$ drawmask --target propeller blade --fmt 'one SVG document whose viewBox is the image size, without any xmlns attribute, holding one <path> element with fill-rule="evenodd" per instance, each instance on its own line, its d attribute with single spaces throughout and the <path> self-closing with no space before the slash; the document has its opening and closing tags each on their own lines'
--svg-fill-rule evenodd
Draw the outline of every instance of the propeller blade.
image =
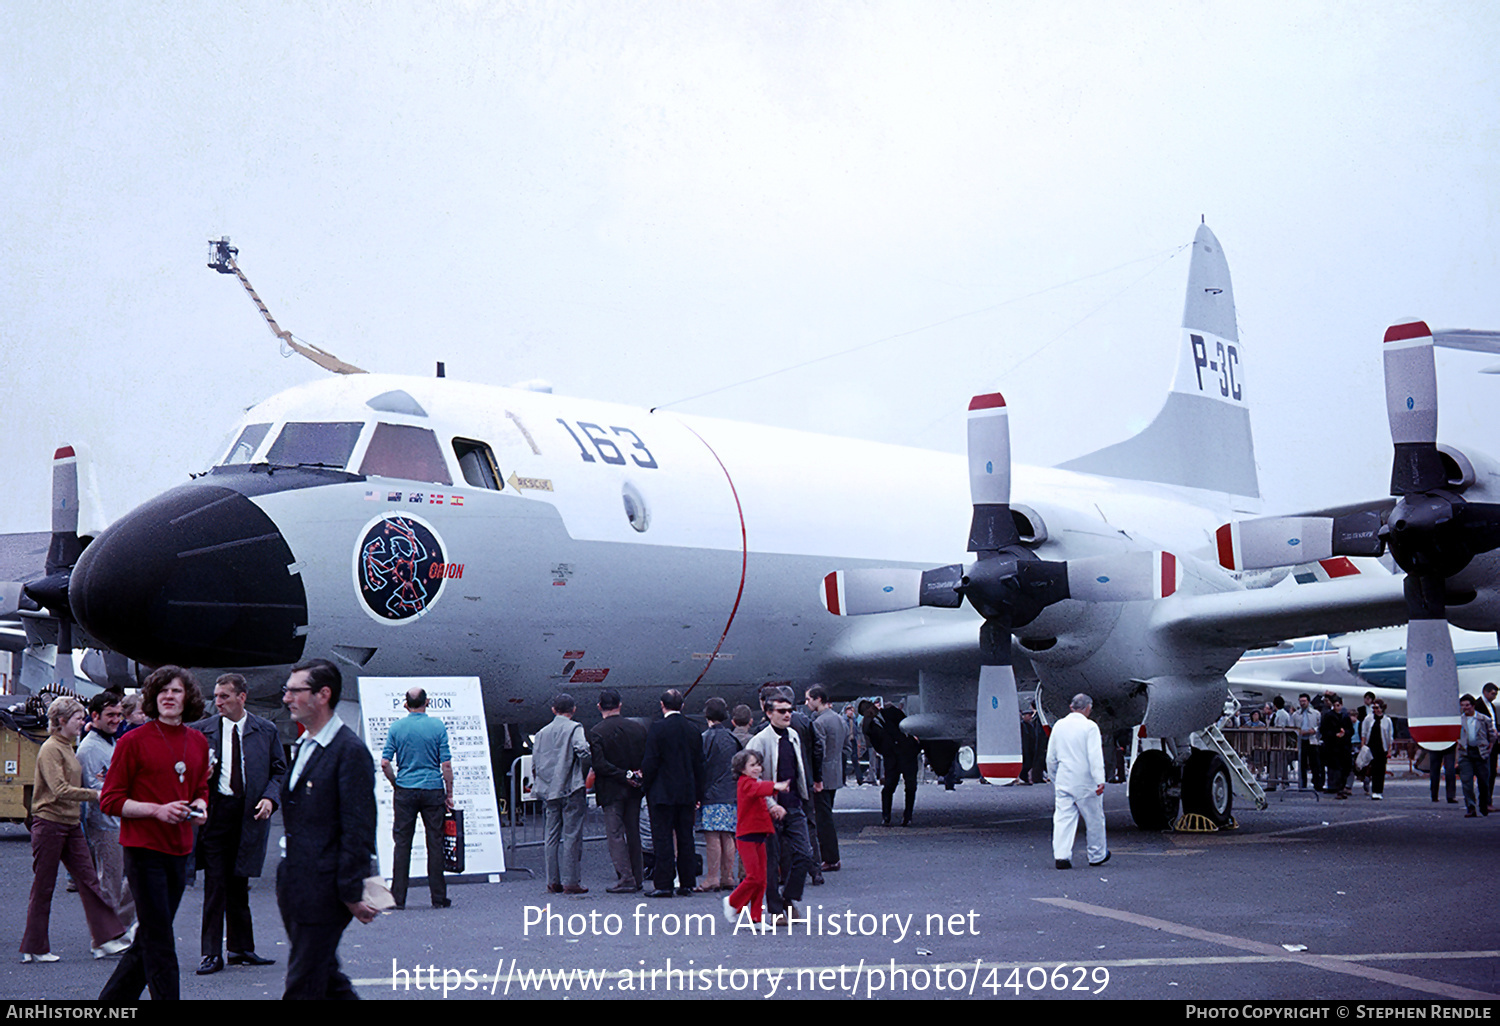
<svg viewBox="0 0 1500 1026">
<path fill-rule="evenodd" d="M 1270 517 L 1229 523 L 1221 526 L 1216 533 L 1219 563 L 1230 570 L 1260 569 L 1309 563 L 1336 555 L 1351 556 L 1378 556 L 1384 551 L 1384 544 L 1379 535 L 1381 520 L 1379 512 L 1371 510 L 1334 517 Z"/>
<path fill-rule="evenodd" d="M 980 553 L 993 552 L 1020 541 L 1009 507 L 1010 491 L 1010 450 L 1007 407 L 1001 394 L 974 396 L 968 410 L 968 457 L 973 513 L 968 551 Z"/>
<path fill-rule="evenodd" d="M 1134 601 L 1164 598 L 1174 594 L 1181 582 L 1181 567 L 1173 553 L 1162 551 L 1140 551 L 1114 556 L 1096 557 L 1067 561 L 1067 584 L 1071 598 L 1089 602 Z"/>
<path fill-rule="evenodd" d="M 915 569 L 877 568 L 834 571 L 824 577 L 822 593 L 823 603 L 830 613 L 837 615 L 860 615 L 908 609 L 920 605 L 923 572 Z"/>
<path fill-rule="evenodd" d="M 1429 750 L 1440 750 L 1458 741 L 1460 732 L 1459 687 L 1450 629 L 1445 617 L 1444 580 L 1441 576 L 1407 575 L 1404 585 L 1409 614 L 1406 644 L 1406 685 L 1409 728 L 1412 738 Z"/>
<path fill-rule="evenodd" d="M 976 698 L 976 747 L 977 763 L 982 777 L 994 781 L 1010 781 L 1019 778 L 1021 763 L 1021 745 L 1018 697 L 1010 653 L 1011 643 L 1009 623 L 1001 617 L 985 621 L 981 628 L 981 665 Z"/>
<path fill-rule="evenodd" d="M 21 596 L 23 592 L 23 585 L 19 582 L 0 582 L 0 618 L 10 617 L 19 610 Z"/>
<path fill-rule="evenodd" d="M 1432 333 L 1424 322 L 1416 321 L 1390 327 L 1384 335 L 1384 370 L 1388 416 L 1395 451 L 1391 485 L 1391 494 L 1402 495 L 1439 488 L 1446 483 L 1446 475 L 1436 446 L 1438 406 Z"/>
</svg>

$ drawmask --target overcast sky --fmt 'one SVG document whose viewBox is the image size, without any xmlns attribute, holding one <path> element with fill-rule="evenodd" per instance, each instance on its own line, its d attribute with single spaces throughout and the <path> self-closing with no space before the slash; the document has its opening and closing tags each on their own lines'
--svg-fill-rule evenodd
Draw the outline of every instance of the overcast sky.
<svg viewBox="0 0 1500 1026">
<path fill-rule="evenodd" d="M 278 348 L 236 281 L 206 269 L 206 239 L 229 234 L 246 272 L 283 326 L 366 369 L 427 375 L 443 359 L 451 376 L 503 385 L 542 376 L 560 393 L 658 406 L 892 336 L 858 351 L 673 406 L 678 410 L 960 451 L 968 395 L 999 388 L 1010 400 L 1016 461 L 1050 465 L 1126 436 L 1155 414 L 1174 370 L 1190 239 L 1202 215 L 1222 241 L 1233 276 L 1262 482 L 1275 509 L 1380 496 L 1390 473 L 1378 354 L 1385 325 L 1415 315 L 1438 327 L 1500 327 L 1500 8 L 1491 3 L 713 3 L 129 4 L 8 1 L 0 9 L 0 344 L 5 355 L 4 531 L 46 528 L 51 451 L 68 442 L 91 448 L 107 510 L 115 516 L 204 467 L 243 407 L 324 372 Z M 1474 374 L 1500 358 L 1443 359 L 1443 435 L 1493 440 L 1500 378 Z"/>
</svg>

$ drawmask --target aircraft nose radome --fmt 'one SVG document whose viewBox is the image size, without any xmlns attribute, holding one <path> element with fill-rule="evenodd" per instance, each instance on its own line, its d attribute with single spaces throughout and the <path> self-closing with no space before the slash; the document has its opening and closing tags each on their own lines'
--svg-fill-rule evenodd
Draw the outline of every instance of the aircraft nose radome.
<svg viewBox="0 0 1500 1026">
<path fill-rule="evenodd" d="M 174 663 L 192 667 L 258 666 L 294 663 L 301 658 L 308 615 L 302 578 L 287 571 L 295 557 L 273 521 L 247 497 L 228 488 L 197 484 L 181 486 L 146 503 L 103 532 L 84 552 L 72 574 L 68 595 L 75 619 L 102 644 L 150 666 Z"/>
</svg>

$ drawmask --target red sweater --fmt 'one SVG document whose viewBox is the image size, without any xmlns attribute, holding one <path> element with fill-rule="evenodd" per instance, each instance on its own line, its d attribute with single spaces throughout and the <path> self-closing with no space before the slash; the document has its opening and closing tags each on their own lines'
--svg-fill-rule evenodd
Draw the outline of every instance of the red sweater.
<svg viewBox="0 0 1500 1026">
<path fill-rule="evenodd" d="M 208 799 L 208 744 L 204 734 L 184 726 L 169 726 L 154 720 L 129 732 L 117 742 L 99 802 L 106 814 L 121 817 L 120 842 L 121 846 L 144 848 L 171 855 L 187 855 L 193 851 L 193 823 L 168 824 L 153 818 L 124 818 L 123 809 L 125 799 L 163 804 L 180 800 Z M 174 766 L 180 761 L 187 767 L 181 782 Z"/>
<path fill-rule="evenodd" d="M 775 782 L 765 780 L 757 780 L 742 774 L 737 781 L 737 837 L 758 834 L 770 834 L 775 832 L 775 827 L 764 799 L 775 792 Z"/>
</svg>

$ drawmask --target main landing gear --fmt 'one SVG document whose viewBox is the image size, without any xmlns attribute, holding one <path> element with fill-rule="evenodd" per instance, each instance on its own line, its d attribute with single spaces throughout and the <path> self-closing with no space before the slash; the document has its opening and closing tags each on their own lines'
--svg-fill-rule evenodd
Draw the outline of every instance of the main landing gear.
<svg viewBox="0 0 1500 1026">
<path fill-rule="evenodd" d="M 1189 749 L 1186 759 L 1179 761 L 1173 743 L 1164 739 L 1138 739 L 1128 783 L 1128 796 L 1132 817 L 1141 829 L 1157 831 L 1172 829 L 1179 823 L 1179 808 L 1184 818 L 1194 815 L 1201 816 L 1216 828 L 1225 828 L 1233 822 L 1233 780 L 1230 768 L 1219 753 L 1200 749 Z"/>
</svg>

